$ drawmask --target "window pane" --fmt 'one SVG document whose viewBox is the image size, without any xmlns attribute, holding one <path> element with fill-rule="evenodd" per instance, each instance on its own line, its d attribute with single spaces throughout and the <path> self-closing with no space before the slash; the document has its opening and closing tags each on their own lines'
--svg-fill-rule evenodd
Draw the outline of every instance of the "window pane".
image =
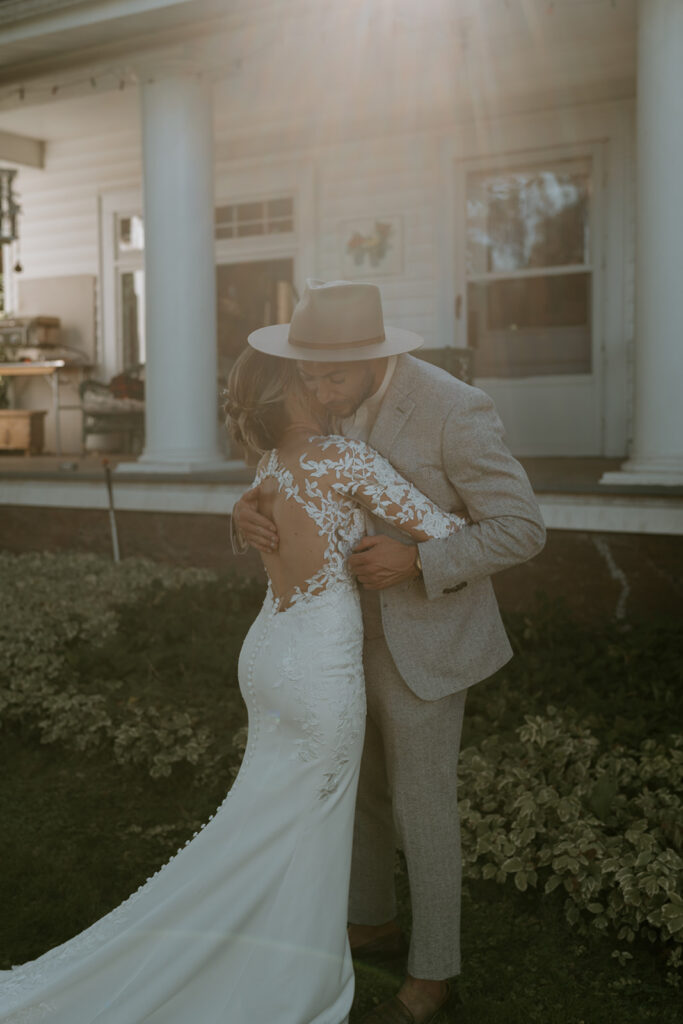
<svg viewBox="0 0 683 1024">
<path fill-rule="evenodd" d="M 214 219 L 216 224 L 231 223 L 234 217 L 234 205 L 226 205 L 222 206 L 216 207 L 214 211 Z"/>
<path fill-rule="evenodd" d="M 144 252 L 144 226 L 142 217 L 138 215 L 131 215 L 117 217 L 117 232 L 118 252 Z"/>
<path fill-rule="evenodd" d="M 237 236 L 242 237 L 246 236 L 261 235 L 265 233 L 263 222 L 256 222 L 240 223 L 237 227 Z"/>
<path fill-rule="evenodd" d="M 591 274 L 583 273 L 472 283 L 468 284 L 468 343 L 475 351 L 475 376 L 515 377 L 557 374 L 582 374 L 591 372 Z"/>
<path fill-rule="evenodd" d="M 237 205 L 237 218 L 239 222 L 262 220 L 264 215 L 264 204 L 260 202 L 250 202 Z"/>
<path fill-rule="evenodd" d="M 121 329 L 123 364 L 124 369 L 145 362 L 144 305 L 144 270 L 138 270 L 121 274 L 120 278 L 121 300 Z"/>
<path fill-rule="evenodd" d="M 269 221 L 269 233 L 282 233 L 291 232 L 294 230 L 293 221 L 290 219 L 279 219 L 278 221 Z"/>
<path fill-rule="evenodd" d="M 267 201 L 267 215 L 269 219 L 280 217 L 286 217 L 291 218 L 293 213 L 293 202 L 292 198 L 281 198 Z"/>
<path fill-rule="evenodd" d="M 467 271 L 470 276 L 493 272 L 498 273 L 541 267 L 584 264 L 590 262 L 589 239 L 590 169 L 589 161 L 568 161 L 545 168 L 473 173 L 467 178 Z"/>
</svg>

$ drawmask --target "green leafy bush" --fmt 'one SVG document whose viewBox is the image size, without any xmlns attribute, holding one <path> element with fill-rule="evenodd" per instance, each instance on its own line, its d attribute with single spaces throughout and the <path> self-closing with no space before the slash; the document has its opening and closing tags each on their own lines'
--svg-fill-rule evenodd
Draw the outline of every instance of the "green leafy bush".
<svg viewBox="0 0 683 1024">
<path fill-rule="evenodd" d="M 608 750 L 576 716 L 549 706 L 545 715 L 527 715 L 514 740 L 492 735 L 477 746 L 463 749 L 460 762 L 461 802 L 464 865 L 469 876 L 506 882 L 510 877 L 521 892 L 542 882 L 545 893 L 563 889 L 566 919 L 580 931 L 589 926 L 600 930 L 613 929 L 618 939 L 632 942 L 637 935 L 664 944 L 668 951 L 669 981 L 677 984 L 683 941 L 683 900 L 681 896 L 683 829 L 681 797 L 683 778 L 683 736 L 673 736 L 669 745 L 648 739 L 635 749 L 613 744 Z"/>
<path fill-rule="evenodd" d="M 507 620 L 518 656 L 497 678 L 471 690 L 460 770 L 464 862 L 468 877 L 511 881 L 520 889 L 563 892 L 565 916 L 577 931 L 608 932 L 624 944 L 641 937 L 660 944 L 666 952 L 670 982 L 679 979 L 683 935 L 681 783 L 683 779 L 683 740 L 667 734 L 680 709 L 681 631 L 661 624 L 625 629 L 623 624 L 598 624 L 593 631 L 572 621 L 561 608 L 545 604 L 532 615 Z M 25 736 L 142 769 L 159 779 L 185 766 L 195 784 L 235 775 L 246 737 L 246 716 L 236 684 L 238 651 L 262 600 L 262 583 L 131 559 L 115 565 L 95 555 L 0 554 L 0 722 Z M 158 833 L 141 836 L 162 845 L 170 824 Z M 614 951 L 621 964 L 631 955 L 622 947 Z M 546 707 L 548 700 L 582 713 Z"/>
<path fill-rule="evenodd" d="M 97 556 L 74 554 L 0 555 L 0 721 L 14 724 L 44 743 L 59 743 L 86 753 L 108 746 L 118 763 L 142 766 L 153 777 L 168 775 L 175 764 L 186 763 L 198 767 L 196 780 L 199 784 L 231 750 L 217 722 L 217 711 L 241 725 L 245 715 L 235 686 L 237 654 L 249 622 L 255 616 L 263 589 L 253 582 L 219 577 L 206 570 L 172 568 L 140 559 L 126 559 L 117 566 Z"/>
</svg>

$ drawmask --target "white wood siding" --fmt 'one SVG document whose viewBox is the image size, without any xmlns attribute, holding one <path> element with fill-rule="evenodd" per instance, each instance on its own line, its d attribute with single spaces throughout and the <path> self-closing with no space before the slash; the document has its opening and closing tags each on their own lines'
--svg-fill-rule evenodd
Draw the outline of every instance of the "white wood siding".
<svg viewBox="0 0 683 1024">
<path fill-rule="evenodd" d="M 299 240 L 298 284 L 308 275 L 331 279 L 342 275 L 341 249 L 345 222 L 358 218 L 402 217 L 402 269 L 397 275 L 374 275 L 369 267 L 363 275 L 381 286 L 386 322 L 422 333 L 429 348 L 453 343 L 442 314 L 443 296 L 450 286 L 443 259 L 444 188 L 441 152 L 449 133 L 435 131 L 364 139 L 288 152 L 286 159 L 297 164 L 309 179 L 308 189 L 315 196 L 310 217 L 305 220 L 305 237 Z M 23 211 L 20 223 L 23 278 L 37 278 L 100 273 L 99 200 L 105 194 L 128 189 L 141 190 L 141 145 L 137 126 L 125 122 L 121 130 L 47 144 L 45 169 L 21 168 L 17 184 Z M 630 425 L 634 317 L 635 213 L 633 105 L 623 104 L 623 117 L 628 129 L 614 153 L 608 191 L 612 188 L 623 245 L 607 278 L 605 302 L 609 308 L 608 380 L 618 381 L 604 405 L 612 427 L 607 430 L 607 454 L 621 455 Z M 249 164 L 258 169 L 258 179 L 276 195 L 283 181 L 282 161 L 275 151 L 262 161 L 228 160 L 227 155 L 241 150 L 222 130 L 216 141 L 216 190 L 224 200 L 225 184 L 244 180 Z M 81 423 L 76 413 L 63 416 L 64 449 L 78 450 Z M 22 405 L 48 409 L 47 391 L 39 381 L 23 391 Z M 587 138 L 604 138 L 607 120 L 589 107 L 586 114 Z M 47 418 L 48 449 L 55 443 L 51 414 Z M 451 132 L 452 139 L 463 140 L 463 128 Z M 93 351 L 101 355 L 101 343 L 93 341 Z"/>
<path fill-rule="evenodd" d="M 74 140 L 47 143 L 45 170 L 21 169 L 18 182 L 23 211 L 20 223 L 22 258 L 25 277 L 40 277 L 84 273 L 99 273 L 98 196 L 108 190 L 139 186 L 141 178 L 141 144 L 136 132 L 127 131 Z"/>
<path fill-rule="evenodd" d="M 404 136 L 373 141 L 363 140 L 326 149 L 318 154 L 318 172 L 319 274 L 324 280 L 340 277 L 344 222 L 352 219 L 400 216 L 403 222 L 402 271 L 396 275 L 373 275 L 372 268 L 366 267 L 363 276 L 379 285 L 382 291 L 385 320 L 390 324 L 423 334 L 427 346 L 445 344 L 447 340 L 437 337 L 437 300 L 439 285 L 439 272 L 436 260 L 437 245 L 436 232 L 437 211 L 438 149 L 436 136 Z"/>
</svg>

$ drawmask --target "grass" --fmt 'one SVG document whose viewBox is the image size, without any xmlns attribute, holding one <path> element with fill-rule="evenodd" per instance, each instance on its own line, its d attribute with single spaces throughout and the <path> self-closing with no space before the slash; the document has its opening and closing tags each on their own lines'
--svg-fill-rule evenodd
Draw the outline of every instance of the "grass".
<svg viewBox="0 0 683 1024">
<path fill-rule="evenodd" d="M 239 755 L 228 749 L 213 777 L 198 786 L 194 768 L 177 766 L 169 779 L 152 779 L 140 769 L 116 765 L 107 749 L 90 756 L 57 745 L 40 745 L 30 730 L 15 726 L 0 731 L 0 761 L 13 769 L 0 794 L 0 863 L 0 904 L 3 908 L 0 968 L 29 959 L 78 932 L 121 901 L 185 842 L 221 801 L 232 780 Z M 561 897 L 473 880 L 465 882 L 463 897 L 463 971 L 450 1006 L 439 1016 L 443 1024 L 638 1024 L 649 1021 L 671 1024 L 680 1020 L 680 995 L 665 983 L 662 959 L 656 947 L 635 943 L 632 958 L 623 966 L 611 956 L 616 944 L 611 936 L 578 936 L 563 918 Z M 590 721 L 594 733 L 609 742 L 666 736 L 682 712 L 683 639 L 676 623 L 598 623 L 592 628 L 571 622 L 561 607 L 540 603 L 532 615 L 507 620 L 518 656 L 506 669 L 469 693 L 463 746 L 478 743 L 493 730 L 512 733 L 527 713 L 542 713 L 547 704 L 572 707 Z M 102 648 L 73 647 L 69 666 L 86 687 L 93 678 L 116 680 L 115 700 L 139 699 L 141 692 L 181 707 L 186 700 L 213 725 L 218 741 L 233 734 L 245 718 L 236 690 L 235 655 L 258 602 L 258 588 L 234 603 L 230 582 L 223 577 L 216 584 L 144 599 L 122 611 L 118 636 Z M 370 968 L 357 964 L 357 998 L 350 1024 L 357 1024 L 365 1010 L 396 992 L 402 966 Z M 409 928 L 409 905 L 405 870 L 398 868 L 401 920 Z"/>
<path fill-rule="evenodd" d="M 627 968 L 621 968 L 611 956 L 611 945 L 603 939 L 578 939 L 562 919 L 560 902 L 489 883 L 465 884 L 462 909 L 463 969 L 448 1007 L 438 1016 L 439 1024 L 637 1024 L 657 1020 L 665 1024 L 677 1024 L 680 1020 L 680 996 L 663 984 L 659 968 L 650 948 L 640 948 Z M 377 1002 L 394 994 L 401 980 L 401 969 L 371 968 L 357 964 L 358 996 L 350 1024 L 358 1024 L 365 1011 Z"/>
</svg>

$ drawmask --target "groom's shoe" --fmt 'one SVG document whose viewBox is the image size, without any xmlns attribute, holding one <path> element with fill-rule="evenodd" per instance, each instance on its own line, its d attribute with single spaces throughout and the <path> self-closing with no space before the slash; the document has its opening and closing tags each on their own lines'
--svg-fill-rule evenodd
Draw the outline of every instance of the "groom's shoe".
<svg viewBox="0 0 683 1024">
<path fill-rule="evenodd" d="M 450 999 L 451 993 L 451 985 L 446 981 L 446 990 L 442 1000 L 435 1006 L 416 1016 L 397 995 L 379 1005 L 362 1018 L 361 1024 L 431 1024 L 436 1021 L 441 1011 Z"/>
</svg>

